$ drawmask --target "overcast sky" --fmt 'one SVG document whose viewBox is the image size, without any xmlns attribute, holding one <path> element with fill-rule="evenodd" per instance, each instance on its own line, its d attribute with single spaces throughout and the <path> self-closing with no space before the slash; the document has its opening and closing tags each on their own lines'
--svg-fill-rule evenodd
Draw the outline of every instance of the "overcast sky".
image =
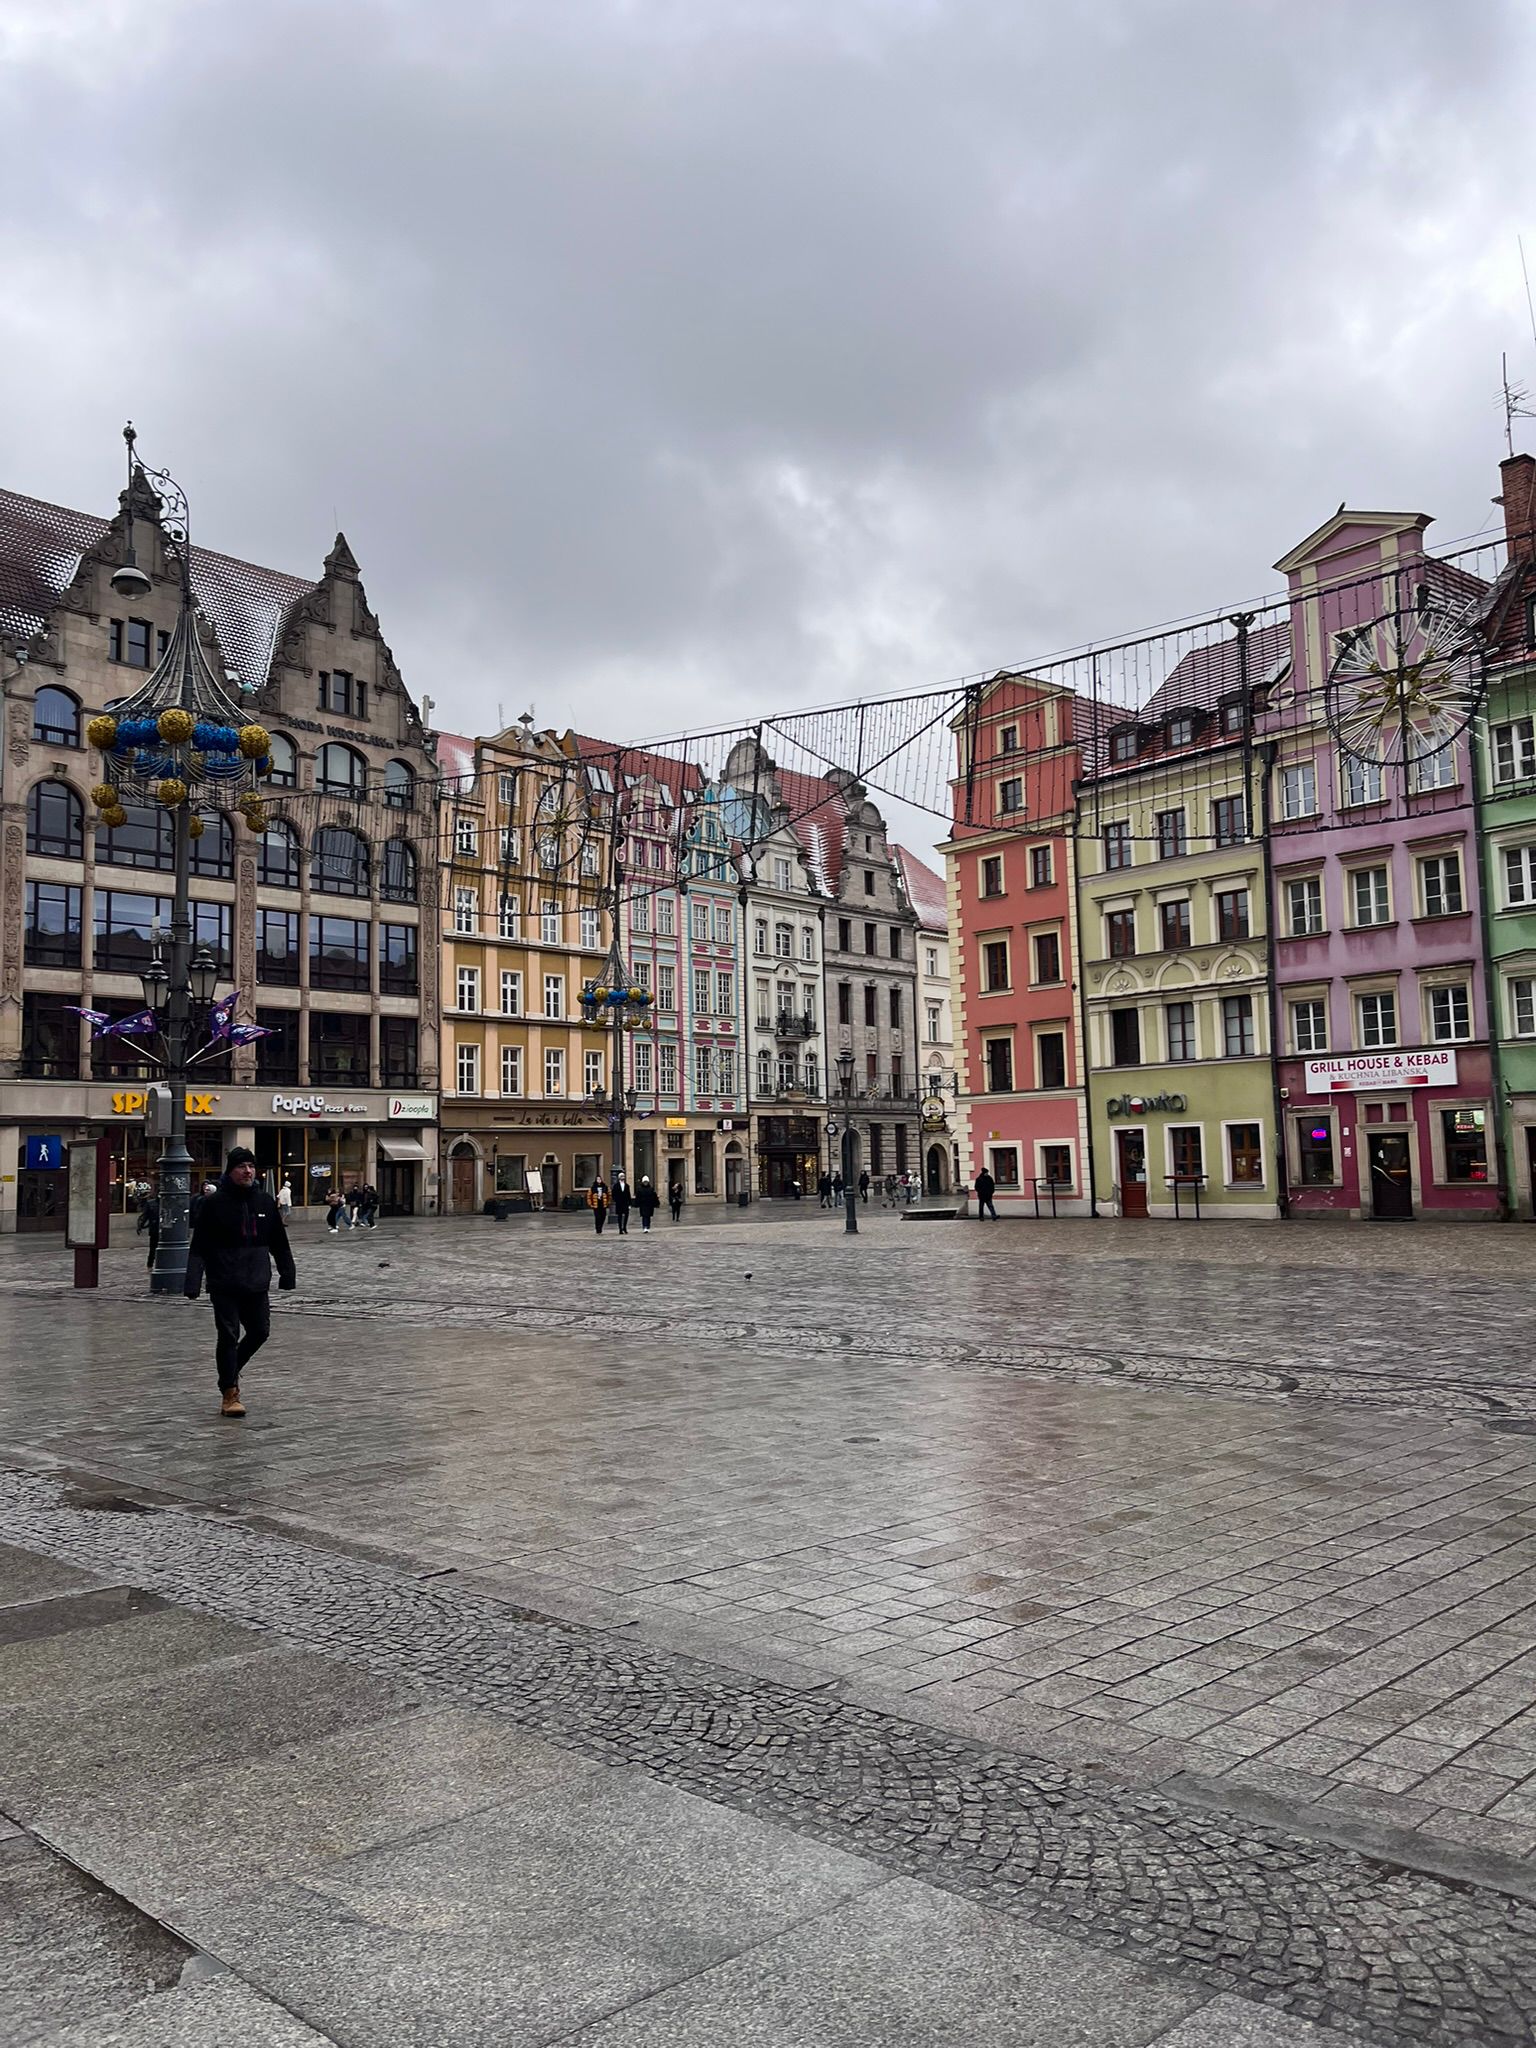
<svg viewBox="0 0 1536 2048">
<path fill-rule="evenodd" d="M 1501 441 L 1499 350 L 1536 387 L 1536 360 L 1515 238 L 1536 258 L 1528 140 L 1536 77 L 1529 6 L 1424 0 L 580 0 L 6 0 L 0 15 L 0 214 L 7 260 L 0 320 L 7 484 L 96 512 L 114 507 L 125 415 L 187 488 L 204 543 L 312 575 L 341 524 L 408 682 L 446 725 L 488 729 L 497 709 L 628 738 L 984 670 L 1272 590 L 1271 562 L 1339 504 L 1430 511 L 1443 541 L 1489 522 Z"/>
</svg>

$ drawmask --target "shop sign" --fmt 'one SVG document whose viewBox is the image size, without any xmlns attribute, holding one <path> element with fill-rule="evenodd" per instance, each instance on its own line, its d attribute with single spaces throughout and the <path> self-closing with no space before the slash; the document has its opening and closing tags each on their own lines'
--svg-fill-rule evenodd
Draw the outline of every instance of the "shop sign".
<svg viewBox="0 0 1536 2048">
<path fill-rule="evenodd" d="M 274 1094 L 271 1099 L 272 1114 L 312 1118 L 367 1117 L 370 1113 L 367 1105 L 354 1102 L 330 1102 L 320 1093 L 304 1095 Z"/>
<path fill-rule="evenodd" d="M 27 1170 L 57 1171 L 63 1168 L 63 1143 L 61 1135 L 32 1135 L 25 1139 L 24 1162 Z"/>
<path fill-rule="evenodd" d="M 669 1116 L 664 1119 L 664 1127 L 669 1130 L 684 1130 L 688 1128 L 687 1118 L 682 1116 Z"/>
<path fill-rule="evenodd" d="M 1307 1093 L 1314 1094 L 1409 1087 L 1454 1086 L 1457 1081 L 1457 1057 L 1454 1048 L 1423 1048 L 1307 1060 L 1304 1064 Z"/>
<path fill-rule="evenodd" d="M 148 1091 L 115 1091 L 111 1098 L 111 1113 L 116 1116 L 134 1116 L 144 1113 L 148 1100 Z M 217 1093 L 187 1091 L 185 1095 L 185 1111 L 188 1116 L 211 1116 L 215 1114 L 214 1105 L 220 1099 Z"/>
<path fill-rule="evenodd" d="M 389 1097 L 388 1116 L 390 1120 L 431 1122 L 435 1121 L 436 1109 L 434 1097 L 423 1095 L 395 1096 Z"/>
<path fill-rule="evenodd" d="M 1187 1108 L 1187 1099 L 1183 1094 L 1166 1092 L 1150 1097 L 1127 1095 L 1109 1099 L 1105 1105 L 1109 1116 L 1126 1115 L 1140 1115 L 1150 1112 L 1184 1113 Z"/>
</svg>

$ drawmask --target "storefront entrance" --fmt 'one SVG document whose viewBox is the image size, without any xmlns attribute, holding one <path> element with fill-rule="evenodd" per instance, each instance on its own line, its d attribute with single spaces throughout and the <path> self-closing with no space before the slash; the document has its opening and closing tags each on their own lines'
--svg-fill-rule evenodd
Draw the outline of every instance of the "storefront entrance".
<svg viewBox="0 0 1536 2048">
<path fill-rule="evenodd" d="M 450 1157 L 451 1189 L 451 1207 L 453 1214 L 472 1214 L 476 1206 L 476 1155 L 472 1146 L 466 1143 L 460 1143 L 454 1147 Z"/>
<path fill-rule="evenodd" d="M 1368 1149 L 1372 1217 L 1381 1220 L 1412 1219 L 1414 1212 L 1409 1140 L 1405 1132 L 1374 1132 L 1368 1135 Z"/>
<path fill-rule="evenodd" d="M 1145 1133 L 1139 1129 L 1121 1129 L 1116 1132 L 1118 1175 L 1120 1191 L 1120 1210 L 1122 1218 L 1145 1218 L 1148 1214 Z"/>
<path fill-rule="evenodd" d="M 936 1143 L 929 1146 L 926 1158 L 925 1182 L 927 1193 L 933 1197 L 949 1192 L 949 1160 L 946 1146 Z"/>
<path fill-rule="evenodd" d="M 414 1213 L 415 1170 L 408 1162 L 385 1161 L 381 1159 L 378 1170 L 378 1189 L 382 1214 L 386 1216 L 406 1216 Z"/>
<path fill-rule="evenodd" d="M 776 1152 L 764 1156 L 760 1163 L 761 1193 L 768 1198 L 793 1199 L 793 1186 L 798 1182 L 802 1197 L 815 1186 L 818 1175 L 816 1157 L 811 1154 Z"/>
<path fill-rule="evenodd" d="M 17 1233 L 63 1232 L 66 1224 L 67 1190 L 68 1175 L 66 1170 L 23 1169 L 18 1173 Z"/>
</svg>

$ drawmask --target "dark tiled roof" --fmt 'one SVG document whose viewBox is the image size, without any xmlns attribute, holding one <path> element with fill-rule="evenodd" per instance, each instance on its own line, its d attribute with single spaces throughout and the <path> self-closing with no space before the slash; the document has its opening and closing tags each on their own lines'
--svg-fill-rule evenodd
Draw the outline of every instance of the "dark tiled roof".
<svg viewBox="0 0 1536 2048">
<path fill-rule="evenodd" d="M 1150 723 L 1177 710 L 1210 710 L 1240 689 L 1239 642 L 1236 636 L 1189 649 L 1139 712 L 1127 711 L 1122 717 Z M 1247 678 L 1250 687 L 1259 685 L 1291 650 L 1291 629 L 1288 621 L 1260 627 L 1248 636 Z"/>
<path fill-rule="evenodd" d="M 812 871 L 820 888 L 830 897 L 837 897 L 843 869 L 849 800 L 832 782 L 799 771 L 777 768 L 774 775 L 791 825 L 803 842 Z"/>
<path fill-rule="evenodd" d="M 0 489 L 0 632 L 27 639 L 39 631 L 73 582 L 83 556 L 107 534 L 111 521 Z M 279 632 L 290 605 L 315 588 L 315 583 L 195 546 L 192 555 L 192 579 L 197 600 L 213 627 L 225 662 L 252 688 L 267 683 Z"/>
</svg>

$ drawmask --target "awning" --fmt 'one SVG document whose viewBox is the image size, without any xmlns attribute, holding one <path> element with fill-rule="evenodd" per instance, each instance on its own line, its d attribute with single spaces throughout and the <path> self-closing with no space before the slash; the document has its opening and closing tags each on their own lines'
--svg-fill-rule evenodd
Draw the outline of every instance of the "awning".
<svg viewBox="0 0 1536 2048">
<path fill-rule="evenodd" d="M 380 1155 L 391 1162 L 425 1161 L 427 1156 L 421 1138 L 391 1132 L 387 1134 L 381 1134 L 377 1142 Z"/>
</svg>

